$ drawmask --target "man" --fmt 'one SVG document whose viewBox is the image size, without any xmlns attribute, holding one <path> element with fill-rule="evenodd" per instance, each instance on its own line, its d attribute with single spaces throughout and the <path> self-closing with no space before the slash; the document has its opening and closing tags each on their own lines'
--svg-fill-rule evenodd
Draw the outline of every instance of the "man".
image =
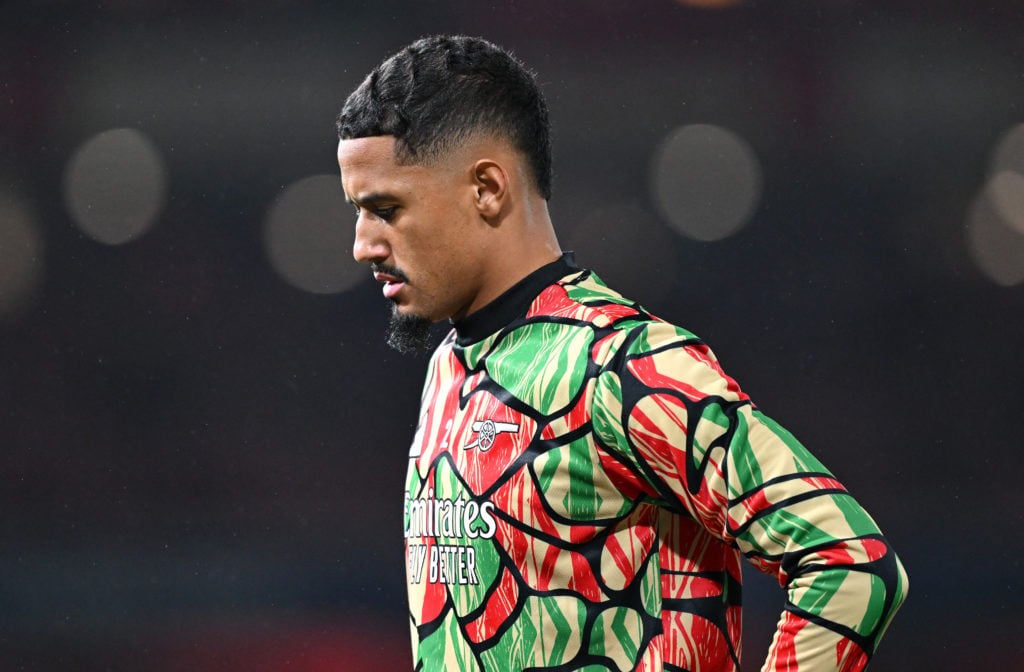
<svg viewBox="0 0 1024 672">
<path fill-rule="evenodd" d="M 827 470 L 785 430 L 758 410 L 699 339 L 617 294 L 560 250 L 546 207 L 552 188 L 547 106 L 532 76 L 512 56 L 482 39 L 435 37 L 417 41 L 385 61 L 349 97 L 338 119 L 340 180 L 357 213 L 354 257 L 370 266 L 393 307 L 389 341 L 400 350 L 423 348 L 429 324 L 448 318 L 454 327 L 431 357 L 410 459 L 405 498 L 406 561 L 415 670 L 738 670 L 740 665 L 740 556 L 777 577 L 788 595 L 765 670 L 858 670 L 864 667 L 908 589 L 904 569 L 871 519 Z"/>
</svg>

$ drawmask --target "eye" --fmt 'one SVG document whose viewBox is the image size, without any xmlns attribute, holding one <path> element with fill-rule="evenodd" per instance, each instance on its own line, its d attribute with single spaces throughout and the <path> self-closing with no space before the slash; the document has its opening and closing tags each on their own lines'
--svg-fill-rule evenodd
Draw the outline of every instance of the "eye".
<svg viewBox="0 0 1024 672">
<path fill-rule="evenodd" d="M 371 216 L 383 222 L 389 222 L 395 216 L 398 206 L 382 206 L 372 203 L 368 203 L 363 205 L 352 203 L 357 220 L 362 216 Z"/>
<path fill-rule="evenodd" d="M 390 221 L 394 216 L 396 209 L 393 205 L 390 207 L 383 207 L 375 208 L 373 212 L 379 218 L 384 221 Z"/>
</svg>

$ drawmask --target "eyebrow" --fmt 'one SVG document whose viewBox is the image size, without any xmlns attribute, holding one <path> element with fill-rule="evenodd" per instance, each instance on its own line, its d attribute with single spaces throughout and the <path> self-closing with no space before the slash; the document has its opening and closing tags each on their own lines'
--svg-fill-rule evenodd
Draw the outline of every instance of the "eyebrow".
<svg viewBox="0 0 1024 672">
<path fill-rule="evenodd" d="M 397 201 L 398 199 L 394 195 L 382 192 L 374 192 L 360 198 L 355 198 L 349 197 L 346 193 L 345 198 L 346 202 L 363 207 L 374 206 L 383 201 Z"/>
</svg>

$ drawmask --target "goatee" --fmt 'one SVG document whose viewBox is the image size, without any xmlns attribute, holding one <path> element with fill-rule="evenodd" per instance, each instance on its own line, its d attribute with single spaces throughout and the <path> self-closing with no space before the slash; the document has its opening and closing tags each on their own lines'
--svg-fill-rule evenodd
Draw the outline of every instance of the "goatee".
<svg viewBox="0 0 1024 672">
<path fill-rule="evenodd" d="M 431 349 L 431 339 L 430 328 L 432 323 L 429 319 L 416 315 L 404 315 L 398 311 L 397 306 L 393 306 L 387 334 L 387 345 L 404 354 L 427 354 Z"/>
</svg>

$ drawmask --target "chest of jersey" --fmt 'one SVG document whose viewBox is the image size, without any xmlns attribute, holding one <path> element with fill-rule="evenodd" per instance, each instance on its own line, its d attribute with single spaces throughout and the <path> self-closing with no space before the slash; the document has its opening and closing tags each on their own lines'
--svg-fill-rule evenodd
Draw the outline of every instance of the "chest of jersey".
<svg viewBox="0 0 1024 672">
<path fill-rule="evenodd" d="M 587 326 L 553 323 L 524 325 L 482 353 L 452 349 L 440 351 L 432 361 L 410 456 L 405 498 L 405 543 L 414 653 L 425 669 L 464 669 L 465 660 L 478 659 L 483 669 L 582 668 L 594 660 L 621 659 L 620 669 L 632 669 L 631 658 L 660 662 L 663 592 L 682 595 L 660 574 L 665 554 L 672 568 L 677 546 L 694 546 L 692 536 L 667 533 L 676 520 L 640 493 L 644 486 L 625 470 L 606 433 L 595 432 L 593 413 L 609 413 L 609 405 L 595 404 L 597 385 L 611 337 Z M 681 538 L 669 548 L 663 541 Z"/>
</svg>

